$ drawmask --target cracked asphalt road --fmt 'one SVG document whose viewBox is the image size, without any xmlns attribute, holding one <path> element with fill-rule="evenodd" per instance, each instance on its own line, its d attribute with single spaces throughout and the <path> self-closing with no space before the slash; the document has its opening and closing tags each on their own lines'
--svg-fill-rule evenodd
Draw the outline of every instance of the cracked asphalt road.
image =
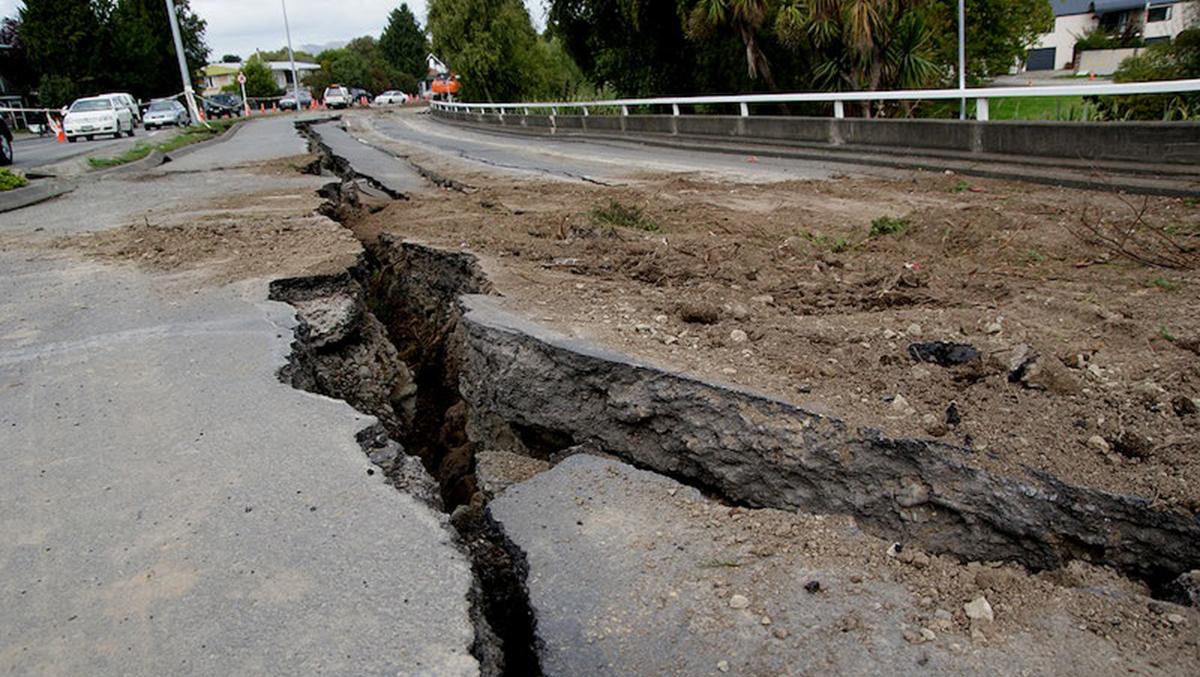
<svg viewBox="0 0 1200 677">
<path fill-rule="evenodd" d="M 232 193 L 252 197 L 256 188 L 315 190 L 321 178 L 273 177 L 233 166 L 227 141 L 188 156 L 189 175 L 162 168 L 141 176 L 97 178 L 70 196 L 5 215 L 0 238 L 0 537 L 0 673 L 20 675 L 199 674 L 476 674 L 478 667 L 469 650 L 475 634 L 468 615 L 469 567 L 442 515 L 368 474 L 369 463 L 353 436 L 373 421 L 343 403 L 294 390 L 274 375 L 287 357 L 294 322 L 290 307 L 266 301 L 266 280 L 254 279 L 216 287 L 187 274 L 153 275 L 128 266 L 100 264 L 39 246 L 51 235 L 137 224 L 157 210 L 199 209 Z M 280 159 L 305 150 L 289 119 L 252 122 L 236 135 L 237 161 Z"/>
</svg>

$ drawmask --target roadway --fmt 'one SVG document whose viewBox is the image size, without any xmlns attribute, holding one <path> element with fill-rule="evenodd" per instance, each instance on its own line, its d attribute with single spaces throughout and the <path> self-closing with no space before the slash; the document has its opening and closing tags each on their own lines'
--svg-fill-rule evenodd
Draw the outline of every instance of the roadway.
<svg viewBox="0 0 1200 677">
<path fill-rule="evenodd" d="M 152 140 L 159 141 L 175 133 L 174 130 L 150 130 L 138 129 L 135 137 L 123 137 L 119 139 L 104 137 L 90 141 L 82 139 L 74 143 L 60 142 L 53 136 L 16 135 L 13 142 L 14 156 L 13 168 L 28 172 L 56 165 L 65 161 L 88 156 L 115 156 L 141 142 Z"/>
<path fill-rule="evenodd" d="M 293 389 L 275 375 L 288 358 L 295 320 L 292 307 L 267 301 L 267 278 L 251 276 L 226 284 L 172 266 L 160 271 L 86 256 L 84 245 L 65 246 L 56 237 L 71 236 L 84 243 L 127 226 L 177 228 L 218 219 L 326 233 L 348 257 L 358 249 L 337 224 L 312 217 L 323 178 L 240 166 L 305 153 L 289 118 L 251 122 L 235 135 L 239 158 L 232 162 L 228 140 L 188 155 L 188 171 L 157 169 L 138 174 L 89 175 L 67 196 L 5 214 L 0 225 L 0 527 L 0 673 L 81 675 L 352 674 L 474 674 L 479 668 L 469 651 L 475 635 L 468 611 L 471 570 L 442 514 L 390 486 L 372 467 L 354 437 L 372 421 L 346 404 Z"/>
</svg>

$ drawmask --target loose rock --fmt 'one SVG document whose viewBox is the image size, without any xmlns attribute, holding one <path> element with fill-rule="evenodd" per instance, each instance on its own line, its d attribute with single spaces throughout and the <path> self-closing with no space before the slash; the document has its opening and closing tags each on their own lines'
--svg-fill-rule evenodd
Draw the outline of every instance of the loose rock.
<svg viewBox="0 0 1200 677">
<path fill-rule="evenodd" d="M 1110 445 L 1101 435 L 1093 435 L 1087 439 L 1087 445 L 1101 453 L 1106 454 L 1110 451 Z"/>
<path fill-rule="evenodd" d="M 934 342 L 913 343 L 908 346 L 908 353 L 915 361 L 933 363 L 943 367 L 951 367 L 965 364 L 980 358 L 980 352 L 972 346 L 967 344 L 933 341 Z"/>
<path fill-rule="evenodd" d="M 990 622 L 994 621 L 994 613 L 992 608 L 986 597 L 981 596 L 964 605 L 964 610 L 968 618 L 973 621 Z"/>
<path fill-rule="evenodd" d="M 1176 395 L 1171 400 L 1171 406 L 1176 415 L 1182 417 L 1196 415 L 1200 410 L 1200 401 L 1183 395 Z"/>
<path fill-rule="evenodd" d="M 729 607 L 735 609 L 747 609 L 750 603 L 749 600 L 746 596 L 739 594 L 735 594 L 730 597 L 729 603 Z"/>
</svg>

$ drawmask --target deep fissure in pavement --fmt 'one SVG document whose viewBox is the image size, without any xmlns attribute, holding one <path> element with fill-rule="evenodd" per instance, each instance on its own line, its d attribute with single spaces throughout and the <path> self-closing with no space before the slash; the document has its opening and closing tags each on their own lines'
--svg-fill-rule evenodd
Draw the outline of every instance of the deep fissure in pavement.
<svg viewBox="0 0 1200 677">
<path fill-rule="evenodd" d="M 484 292 L 491 287 L 472 262 L 447 257 L 442 268 L 427 260 L 408 261 L 404 248 L 364 243 L 366 250 L 355 267 L 340 274 L 276 280 L 270 284 L 270 298 L 294 306 L 299 320 L 289 362 L 280 372 L 280 379 L 298 388 L 341 399 L 380 421 L 358 434 L 359 445 L 395 487 L 446 513 L 472 563 L 471 612 L 476 631 L 472 651 L 485 675 L 541 675 L 532 612 L 527 598 L 525 557 L 491 517 L 474 479 L 475 450 L 465 432 L 464 405 L 457 389 L 459 351 L 454 346 L 459 294 Z M 326 151 L 322 160 L 306 169 L 314 173 L 333 171 L 342 178 L 318 191 L 326 201 L 318 211 L 346 226 L 361 209 L 358 178 L 347 164 L 330 160 Z"/>
<path fill-rule="evenodd" d="M 966 560 L 1018 562 L 1033 570 L 1056 568 L 1075 558 L 1115 568 L 1150 585 L 1158 595 L 1181 600 L 1175 580 L 1200 563 L 1196 520 L 1157 509 L 1148 501 L 1067 484 L 1052 476 L 1034 473 L 1021 479 L 992 475 L 974 466 L 969 451 L 929 440 L 892 438 L 756 394 L 668 372 L 570 341 L 506 313 L 485 300 L 492 287 L 470 254 L 412 244 L 384 234 L 341 283 L 361 302 L 340 301 L 346 307 L 364 307 L 364 328 L 383 334 L 394 356 L 379 364 L 402 363 L 408 371 L 383 394 L 346 382 L 341 396 L 362 410 L 376 414 L 437 479 L 437 494 L 472 547 L 487 617 L 502 634 L 520 630 L 502 642 L 506 661 L 536 663 L 535 619 L 523 589 L 523 558 L 489 518 L 474 476 L 475 447 L 555 460 L 581 446 L 672 477 L 736 505 L 852 515 L 867 532 Z M 331 203 L 324 212 L 345 222 L 363 209 L 357 198 L 357 175 L 351 171 L 324 192 Z M 386 368 L 356 374 L 362 380 L 386 372 Z"/>
</svg>

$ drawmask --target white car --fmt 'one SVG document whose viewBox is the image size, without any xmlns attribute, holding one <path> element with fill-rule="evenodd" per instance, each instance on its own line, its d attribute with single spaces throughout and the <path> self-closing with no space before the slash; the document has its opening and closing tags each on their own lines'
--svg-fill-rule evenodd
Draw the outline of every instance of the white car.
<svg viewBox="0 0 1200 677">
<path fill-rule="evenodd" d="M 142 116 L 141 111 L 135 99 L 129 93 L 110 93 L 98 95 L 100 96 L 112 98 L 117 105 L 125 107 L 130 111 L 135 123 L 140 123 Z"/>
<path fill-rule="evenodd" d="M 110 134 L 115 138 L 119 138 L 123 132 L 132 137 L 136 131 L 133 117 L 129 110 L 123 106 L 118 106 L 111 97 L 104 96 L 77 99 L 69 108 L 64 119 L 64 130 L 68 140 L 73 143 L 81 137 L 91 140 L 98 135 Z"/>
<path fill-rule="evenodd" d="M 395 90 L 390 90 L 382 93 L 375 97 L 373 103 L 376 105 L 389 105 L 404 104 L 408 103 L 410 97 L 403 92 Z"/>
<path fill-rule="evenodd" d="M 143 125 L 148 130 L 159 127 L 172 126 L 184 126 L 190 124 L 190 116 L 186 108 L 176 100 L 160 100 L 151 102 L 143 118 Z"/>
<path fill-rule="evenodd" d="M 347 89 L 339 85 L 332 85 L 324 91 L 324 100 L 327 107 L 332 108 L 346 108 L 353 102 Z"/>
</svg>

